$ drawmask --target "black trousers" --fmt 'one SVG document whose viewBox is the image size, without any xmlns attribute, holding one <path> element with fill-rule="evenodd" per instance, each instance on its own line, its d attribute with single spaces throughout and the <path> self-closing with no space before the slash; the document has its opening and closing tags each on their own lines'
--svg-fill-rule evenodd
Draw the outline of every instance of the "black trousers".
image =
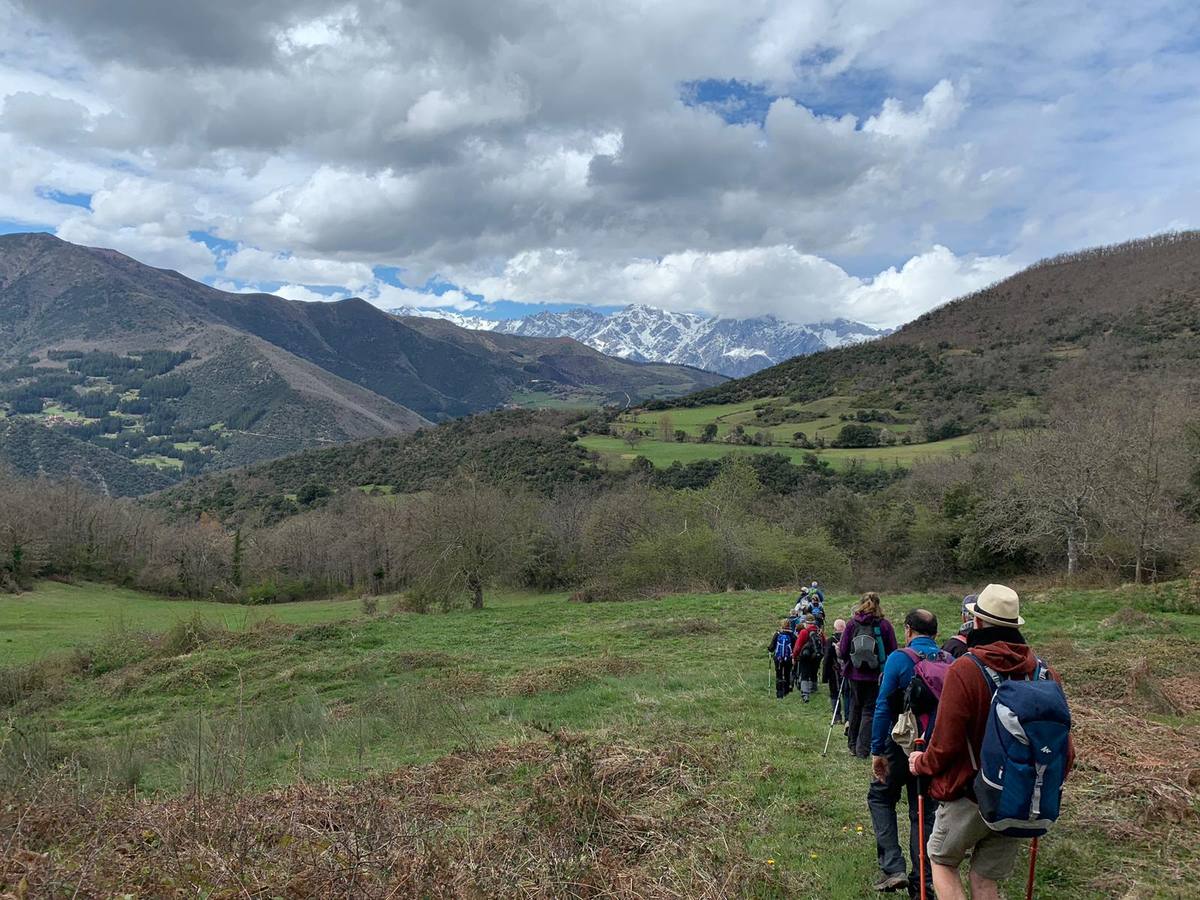
<svg viewBox="0 0 1200 900">
<path fill-rule="evenodd" d="M 783 660 L 775 660 L 776 686 L 776 692 L 777 698 L 781 698 L 787 695 L 792 689 L 792 661 L 790 657 Z"/>
<path fill-rule="evenodd" d="M 882 873 L 886 875 L 902 874 L 906 872 L 905 860 L 899 841 L 897 810 L 902 794 L 906 794 L 909 823 L 909 894 L 918 897 L 920 884 L 918 856 L 920 852 L 919 835 L 918 779 L 909 773 L 907 756 L 889 739 L 886 755 L 889 761 L 889 775 L 884 782 L 872 781 L 868 793 L 867 802 L 876 838 L 878 863 Z M 925 847 L 932 832 L 938 802 L 926 795 L 924 805 Z M 931 884 L 931 871 L 926 857 L 925 868 L 927 884 Z M 930 889 L 927 895 L 934 896 Z"/>
<path fill-rule="evenodd" d="M 848 722 L 848 746 L 851 754 L 863 758 L 868 758 L 870 754 L 872 720 L 878 693 L 878 682 L 874 680 L 870 681 L 860 681 L 851 679 L 849 683 L 851 704 Z"/>
<path fill-rule="evenodd" d="M 796 670 L 796 679 L 804 696 L 811 696 L 817 689 L 817 675 L 820 664 L 820 658 L 808 658 L 801 656 L 794 663 Z"/>
</svg>

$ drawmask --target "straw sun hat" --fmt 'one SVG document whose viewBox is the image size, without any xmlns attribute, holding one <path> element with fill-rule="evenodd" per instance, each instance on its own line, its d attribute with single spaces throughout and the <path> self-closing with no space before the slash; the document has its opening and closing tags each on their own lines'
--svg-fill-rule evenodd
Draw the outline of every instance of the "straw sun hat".
<svg viewBox="0 0 1200 900">
<path fill-rule="evenodd" d="M 1019 596 L 1015 591 L 1005 585 L 989 584 L 978 595 L 974 603 L 968 604 L 966 608 L 971 615 L 990 624 L 1013 627 L 1024 625 L 1024 620 L 1019 614 Z"/>
</svg>

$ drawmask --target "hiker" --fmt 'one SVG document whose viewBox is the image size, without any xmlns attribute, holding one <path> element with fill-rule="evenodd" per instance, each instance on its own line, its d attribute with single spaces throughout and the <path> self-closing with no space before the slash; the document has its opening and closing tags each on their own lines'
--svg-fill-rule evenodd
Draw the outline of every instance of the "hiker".
<svg viewBox="0 0 1200 900">
<path fill-rule="evenodd" d="M 957 633 L 953 635 L 943 644 L 941 649 L 956 659 L 968 651 L 967 638 L 973 627 L 973 618 L 969 611 L 969 606 L 975 602 L 977 595 L 970 594 L 963 598 L 961 610 L 961 624 Z"/>
<path fill-rule="evenodd" d="M 848 746 L 852 755 L 865 760 L 869 755 L 872 721 L 877 696 L 880 673 L 887 655 L 897 648 L 893 625 L 883 617 L 879 595 L 874 591 L 864 594 L 851 621 L 845 630 L 839 643 L 839 653 L 845 664 L 844 676 L 849 683 L 851 701 L 847 732 Z"/>
<path fill-rule="evenodd" d="M 882 875 L 874 887 L 876 891 L 889 892 L 906 888 L 911 898 L 920 896 L 920 870 L 926 872 L 926 894 L 932 896 L 932 886 L 928 881 L 928 859 L 923 868 L 919 862 L 921 849 L 927 842 L 933 826 L 933 812 L 937 803 L 927 803 L 924 814 L 924 840 L 920 839 L 918 779 L 909 771 L 907 751 L 892 738 L 893 729 L 905 708 L 909 689 L 916 676 L 918 662 L 940 663 L 939 673 L 942 678 L 953 659 L 940 650 L 935 641 L 938 625 L 936 616 L 927 610 L 915 608 L 906 615 L 903 626 L 904 648 L 892 652 L 886 659 L 873 716 L 871 740 L 872 778 L 867 799 L 876 839 L 878 861 Z M 902 793 L 906 794 L 909 822 L 909 856 L 911 871 L 906 874 L 904 856 L 899 843 L 896 808 Z"/>
<path fill-rule="evenodd" d="M 825 652 L 824 637 L 812 613 L 804 615 L 804 628 L 798 633 L 793 650 L 793 663 L 803 702 L 808 703 L 817 686 L 817 673 Z"/>
<path fill-rule="evenodd" d="M 793 608 L 792 613 L 793 616 L 802 616 L 811 610 L 811 602 L 808 596 L 808 588 L 802 586 L 797 601 Z"/>
<path fill-rule="evenodd" d="M 838 699 L 841 693 L 843 684 L 842 673 L 842 662 L 838 654 L 838 646 L 847 624 L 844 619 L 838 618 L 833 625 L 834 631 L 826 645 L 821 675 L 822 682 L 828 684 L 830 700 L 835 712 L 833 718 L 833 724 L 840 724 L 848 718 L 848 711 L 843 704 L 839 704 Z"/>
<path fill-rule="evenodd" d="M 823 604 L 824 600 L 824 594 L 819 585 L 819 582 L 814 580 L 808 590 L 810 600 L 814 602 Z"/>
<path fill-rule="evenodd" d="M 773 636 L 768 646 L 768 650 L 772 657 L 774 663 L 776 692 L 777 699 L 783 699 L 792 690 L 792 657 L 795 635 L 787 619 L 781 621 L 779 629 Z"/>
<path fill-rule="evenodd" d="M 825 611 L 823 605 L 823 599 L 818 593 L 812 601 L 810 612 L 814 617 L 816 623 L 819 629 L 824 633 L 825 619 Z"/>
<path fill-rule="evenodd" d="M 1034 655 L 1018 628 L 1023 624 L 1018 593 L 1003 585 L 988 585 L 969 606 L 974 626 L 967 638 L 970 652 L 956 660 L 947 672 L 935 725 L 927 750 L 909 755 L 910 772 L 930 778 L 929 793 L 940 802 L 927 848 L 938 900 L 965 900 L 966 896 L 958 868 L 969 854 L 971 895 L 974 900 L 999 900 L 997 882 L 1010 876 L 1023 841 L 1042 834 L 1057 816 L 1062 783 L 1074 762 L 1069 715 L 1059 676 Z M 1036 769 L 1038 778 L 1021 778 L 1022 771 L 1032 774 Z"/>
</svg>

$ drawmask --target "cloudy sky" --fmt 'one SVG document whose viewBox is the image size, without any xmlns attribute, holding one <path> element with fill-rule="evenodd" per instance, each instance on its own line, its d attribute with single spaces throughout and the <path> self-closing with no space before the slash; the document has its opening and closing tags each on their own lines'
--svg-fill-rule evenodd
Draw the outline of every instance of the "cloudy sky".
<svg viewBox="0 0 1200 900">
<path fill-rule="evenodd" d="M 264 288 L 299 300 L 361 295 L 378 304 L 470 307 L 486 302 L 505 315 L 544 305 L 616 306 L 631 302 L 734 316 L 771 313 L 802 322 L 838 316 L 890 326 L 1056 252 L 1200 224 L 1200 8 L 1193 2 L 954 0 L 637 0 L 350 0 L 208 0 L 196 4 L 151 0 L 0 0 L 0 231 L 46 229 L 74 242 L 106 246 L 230 289 Z"/>
</svg>

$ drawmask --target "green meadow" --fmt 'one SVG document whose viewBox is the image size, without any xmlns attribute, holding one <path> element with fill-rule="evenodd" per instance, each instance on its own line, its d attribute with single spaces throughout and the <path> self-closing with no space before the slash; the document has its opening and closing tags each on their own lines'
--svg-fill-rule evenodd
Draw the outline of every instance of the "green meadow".
<svg viewBox="0 0 1200 900">
<path fill-rule="evenodd" d="M 204 621 L 232 631 L 244 630 L 266 620 L 301 624 L 329 621 L 358 614 L 357 604 L 345 601 L 324 601 L 272 606 L 244 606 L 212 602 L 162 599 L 142 592 L 101 584 L 67 584 L 48 581 L 39 583 L 36 590 L 16 595 L 0 594 L 0 666 L 22 663 L 59 651 L 100 642 L 107 634 L 125 631 L 162 633 L 178 621 L 198 616 Z"/>
<path fill-rule="evenodd" d="M 292 794 L 260 794 L 277 786 L 308 784 L 309 799 L 383 790 L 412 817 L 435 824 L 413 853 L 450 852 L 446 873 L 479 884 L 488 865 L 507 879 L 530 878 L 520 847 L 535 845 L 553 884 L 567 885 L 627 866 L 632 885 L 669 885 L 689 896 L 727 872 L 726 894 L 771 897 L 867 898 L 877 869 L 866 806 L 867 763 L 849 758 L 839 731 L 822 757 L 831 709 L 826 693 L 805 707 L 796 695 L 777 701 L 766 645 L 791 596 L 763 591 L 681 596 L 621 603 L 578 604 L 561 595 L 490 595 L 482 612 L 403 613 L 399 598 L 381 598 L 378 615 L 361 616 L 355 603 L 301 603 L 254 610 L 172 602 L 92 585 L 43 584 L 27 595 L 0 599 L 0 630 L 21 644 L 2 644 L 10 663 L 90 644 L 93 663 L 60 664 L 54 677 L 8 693 L 8 717 L 23 737 L 0 742 L 0 775 L 18 768 L 17 749 L 36 746 L 50 769 L 69 757 L 83 762 L 73 778 L 98 790 L 137 790 L 146 817 L 184 796 L 184 819 L 205 795 L 218 813 L 233 785 L 241 797 L 283 804 Z M 1026 593 L 1027 636 L 1064 675 L 1075 712 L 1081 764 L 1069 783 L 1065 819 L 1041 845 L 1038 897 L 1186 897 L 1200 876 L 1195 802 L 1169 788 L 1199 771 L 1200 714 L 1193 690 L 1200 682 L 1200 616 L 1174 611 L 1187 606 L 1179 585 L 1159 589 L 1034 591 Z M 957 595 L 886 596 L 885 612 L 895 620 L 918 604 L 935 610 L 947 631 L 957 624 Z M 852 597 L 837 593 L 829 599 L 830 620 L 849 611 Z M 572 852 L 562 859 L 542 843 L 565 835 Z M 154 871 L 158 843 L 137 849 Z M 476 861 L 470 873 L 458 866 L 460 853 Z M 145 639 L 140 629 L 165 631 L 160 639 Z"/>
<path fill-rule="evenodd" d="M 587 435 L 578 440 L 581 445 L 600 454 L 601 458 L 618 467 L 627 467 L 637 456 L 642 456 L 658 467 L 665 467 L 675 462 L 684 464 L 705 459 L 717 459 L 740 453 L 782 453 L 794 463 L 801 464 L 807 455 L 813 454 L 836 468 L 843 468 L 853 459 L 869 465 L 908 466 L 918 462 L 972 453 L 974 437 L 964 436 L 931 443 L 868 448 L 807 450 L 786 446 L 734 445 L 716 442 L 706 443 L 688 443 L 666 442 L 653 438 L 644 438 L 633 448 L 622 438 L 603 435 Z"/>
</svg>

